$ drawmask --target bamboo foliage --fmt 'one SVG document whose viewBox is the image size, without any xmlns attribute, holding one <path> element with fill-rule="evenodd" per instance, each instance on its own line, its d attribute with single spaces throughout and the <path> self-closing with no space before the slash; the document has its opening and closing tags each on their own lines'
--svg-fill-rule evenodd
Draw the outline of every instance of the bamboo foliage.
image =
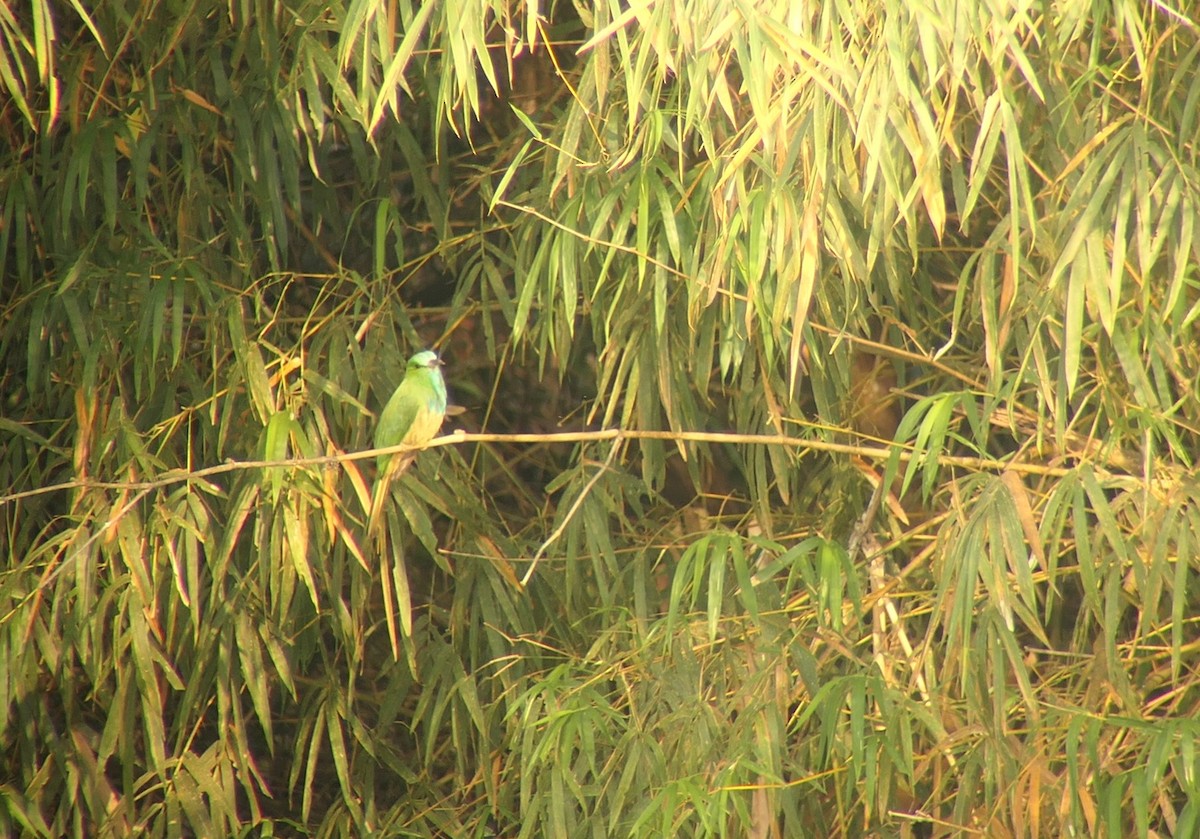
<svg viewBox="0 0 1200 839">
<path fill-rule="evenodd" d="M 0 802 L 0 833 L 58 835 L 799 836 L 989 835 L 1193 836 L 1200 818 L 1196 769 L 1199 367 L 1197 20 L 1172 3 L 655 2 L 472 0 L 267 4 L 34 1 L 0 8 L 0 394 Z M 388 500 L 383 543 L 365 533 L 373 482 L 372 423 L 415 348 L 441 351 L 453 395 L 467 410 L 449 426 L 527 435 L 464 438 L 421 451 Z M 617 427 L 624 435 L 562 439 L 560 430 Z"/>
</svg>

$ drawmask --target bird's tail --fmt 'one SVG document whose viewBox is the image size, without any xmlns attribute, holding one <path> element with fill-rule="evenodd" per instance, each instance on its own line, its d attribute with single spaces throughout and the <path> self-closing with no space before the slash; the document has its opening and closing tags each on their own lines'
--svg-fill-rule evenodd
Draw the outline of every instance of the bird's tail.
<svg viewBox="0 0 1200 839">
<path fill-rule="evenodd" d="M 397 454 L 391 458 L 387 466 L 377 477 L 372 495 L 371 504 L 367 522 L 367 531 L 368 539 L 373 539 L 382 534 L 383 514 L 386 501 L 390 494 L 391 483 L 408 468 L 413 459 L 413 455 Z"/>
</svg>

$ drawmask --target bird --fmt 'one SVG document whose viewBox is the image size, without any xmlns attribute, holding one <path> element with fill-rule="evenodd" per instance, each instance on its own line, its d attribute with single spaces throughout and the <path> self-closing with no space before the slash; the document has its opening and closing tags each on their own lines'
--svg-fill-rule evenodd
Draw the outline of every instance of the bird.
<svg viewBox="0 0 1200 839">
<path fill-rule="evenodd" d="M 398 445 L 419 446 L 431 440 L 440 428 L 447 409 L 447 394 L 441 369 L 442 363 L 436 353 L 426 350 L 414 354 L 407 362 L 405 375 L 380 414 L 375 433 L 374 442 L 376 449 Z M 381 474 L 385 471 L 393 459 L 405 465 L 412 459 L 412 453 L 400 453 L 396 455 L 381 455 L 378 460 Z"/>
<path fill-rule="evenodd" d="M 447 394 L 441 367 L 443 363 L 435 352 L 426 350 L 414 354 L 407 362 L 405 375 L 380 413 L 374 436 L 374 448 L 385 448 L 400 445 L 419 447 L 431 440 L 440 428 L 447 410 Z M 369 521 L 369 531 L 374 531 L 379 522 L 384 499 L 392 480 L 406 469 L 415 457 L 415 452 L 408 452 L 379 455 L 376 485 Z"/>
</svg>

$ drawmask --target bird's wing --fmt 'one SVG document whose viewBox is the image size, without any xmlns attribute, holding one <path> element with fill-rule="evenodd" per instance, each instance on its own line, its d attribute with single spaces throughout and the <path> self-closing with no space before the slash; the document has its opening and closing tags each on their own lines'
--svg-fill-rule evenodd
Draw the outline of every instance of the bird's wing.
<svg viewBox="0 0 1200 839">
<path fill-rule="evenodd" d="M 414 392 L 413 382 L 407 377 L 395 391 L 380 415 L 375 434 L 375 444 L 377 448 L 398 445 L 404 440 L 418 413 L 421 401 L 420 396 Z"/>
<path fill-rule="evenodd" d="M 402 443 L 416 419 L 420 404 L 420 398 L 414 391 L 413 379 L 406 376 L 391 397 L 380 414 L 375 430 L 374 443 L 376 448 L 390 447 Z M 377 477 L 368 518 L 368 534 L 379 536 L 383 505 L 392 480 L 406 465 L 411 456 L 379 455 Z"/>
</svg>

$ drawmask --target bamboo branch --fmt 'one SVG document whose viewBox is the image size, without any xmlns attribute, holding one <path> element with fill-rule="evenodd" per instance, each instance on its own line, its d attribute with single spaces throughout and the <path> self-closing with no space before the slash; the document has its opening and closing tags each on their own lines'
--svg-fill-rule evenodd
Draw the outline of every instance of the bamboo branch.
<svg viewBox="0 0 1200 839">
<path fill-rule="evenodd" d="M 0 505 L 45 494 L 83 488 L 138 491 L 150 490 L 185 482 L 199 482 L 217 475 L 244 470 L 328 466 L 343 462 L 370 459 L 383 455 L 471 443 L 559 444 L 613 440 L 652 440 L 751 445 L 776 445 L 799 450 L 851 455 L 883 461 L 891 457 L 896 444 L 889 446 L 867 446 L 774 434 L 747 434 L 743 433 L 605 429 L 594 431 L 539 433 L 468 433 L 459 431 L 436 438 L 419 447 L 397 446 L 320 456 L 271 460 L 228 460 L 223 463 L 194 470 L 170 470 L 153 479 L 138 481 L 72 480 L 0 496 Z M 1020 461 L 951 455 L 943 455 L 938 459 L 941 465 L 976 471 L 1011 471 L 1016 473 L 1052 477 L 1065 477 L 1073 472 L 1072 468 Z M 911 446 L 901 446 L 898 456 L 903 463 L 924 454 L 913 450 Z M 1109 470 L 1098 466 L 1097 471 L 1101 478 L 1110 476 Z"/>
</svg>

